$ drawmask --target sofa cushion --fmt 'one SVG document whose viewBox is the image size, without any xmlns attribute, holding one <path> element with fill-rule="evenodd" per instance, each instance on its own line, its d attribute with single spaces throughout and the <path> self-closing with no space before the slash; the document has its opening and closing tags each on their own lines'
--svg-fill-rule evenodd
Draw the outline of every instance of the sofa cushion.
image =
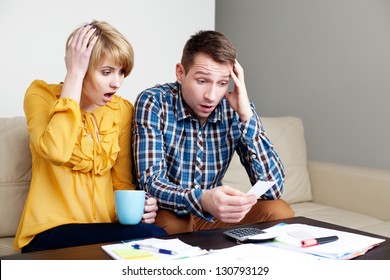
<svg viewBox="0 0 390 280">
<path fill-rule="evenodd" d="M 285 181 L 285 188 L 282 197 L 285 200 L 289 203 L 294 203 L 308 201 L 312 200 L 312 195 L 311 188 L 307 166 L 307 155 L 306 144 L 304 136 L 304 129 L 303 124 L 300 118 L 287 116 L 288 117 L 282 117 L 262 118 L 264 128 L 274 147 L 281 159 L 284 165 L 286 174 Z"/>
<path fill-rule="evenodd" d="M 296 216 L 302 216 L 313 219 L 329 223 L 340 225 L 351 228 L 361 230 L 365 228 L 373 226 L 383 222 L 383 221 L 367 215 L 358 213 L 353 211 L 344 210 L 339 208 L 332 207 L 317 203 L 311 202 L 305 202 L 301 203 L 291 204 Z"/>
<path fill-rule="evenodd" d="M 269 118 L 265 117 L 261 118 L 265 131 L 267 135 L 273 144 L 283 163 L 286 173 L 284 190 L 282 198 L 289 203 L 293 203 L 309 201 L 312 199 L 311 187 L 307 167 L 307 160 L 306 145 L 304 137 L 304 130 L 302 122 L 300 118 L 287 116 L 285 117 L 275 117 Z M 222 182 L 227 185 L 237 188 L 243 191 L 247 191 L 251 185 L 244 168 L 243 168 L 236 153 Z"/>
<path fill-rule="evenodd" d="M 4 256 L 16 254 L 20 253 L 20 251 L 15 249 L 13 246 L 14 237 L 2 237 L 0 240 L 0 256 Z"/>
<path fill-rule="evenodd" d="M 316 161 L 309 161 L 308 166 L 312 187 L 313 201 L 326 205 L 352 211 L 366 214 L 377 218 L 384 221 L 390 221 L 390 170 L 384 170 L 367 167 L 347 165 L 335 163 Z M 353 200 L 351 197 L 353 194 Z"/>
<path fill-rule="evenodd" d="M 29 147 L 29 137 L 26 125 L 26 119 L 23 117 L 15 117 L 11 118 L 0 118 L 0 156 L 1 160 L 0 173 L 0 219 L 1 223 L 0 232 L 0 237 L 11 236 L 15 235 L 20 218 L 23 209 L 31 178 L 31 155 Z"/>
<path fill-rule="evenodd" d="M 381 235 L 383 236 L 390 237 L 390 221 L 386 221 L 388 222 L 380 222 L 376 224 L 360 228 L 360 230 L 361 230 L 375 234 Z"/>
</svg>

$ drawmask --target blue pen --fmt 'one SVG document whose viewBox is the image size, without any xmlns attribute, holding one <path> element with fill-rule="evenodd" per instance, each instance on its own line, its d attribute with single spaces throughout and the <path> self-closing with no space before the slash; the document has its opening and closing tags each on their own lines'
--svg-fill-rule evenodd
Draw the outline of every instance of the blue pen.
<svg viewBox="0 0 390 280">
<path fill-rule="evenodd" d="M 159 248 L 154 247 L 149 245 L 133 244 L 134 245 L 130 245 L 135 249 L 149 251 L 157 253 L 172 255 L 178 254 L 177 253 L 177 252 L 170 250 Z"/>
</svg>

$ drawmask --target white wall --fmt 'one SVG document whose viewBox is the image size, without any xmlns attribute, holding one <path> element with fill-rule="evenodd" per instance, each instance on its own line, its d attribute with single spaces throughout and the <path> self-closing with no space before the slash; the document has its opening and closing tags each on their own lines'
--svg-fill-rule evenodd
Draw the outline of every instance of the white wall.
<svg viewBox="0 0 390 280">
<path fill-rule="evenodd" d="M 238 57 L 244 68 L 248 91 L 262 116 L 294 115 L 302 118 L 304 125 L 309 159 L 319 160 L 386 169 L 390 169 L 390 29 L 390 0 L 239 0 L 216 0 L 216 30 L 222 31 L 231 39 L 238 49 Z"/>
<path fill-rule="evenodd" d="M 170 82 L 175 80 L 174 72 L 176 63 L 180 60 L 181 52 L 185 42 L 192 34 L 201 29 L 214 29 L 215 19 L 215 0 L 112 0 L 108 1 L 98 0 L 65 0 L 61 1 L 45 0 L 0 0 L 0 33 L 2 37 L 0 44 L 0 117 L 9 117 L 19 115 L 24 115 L 23 106 L 23 98 L 26 89 L 34 79 L 41 79 L 51 83 L 57 83 L 63 81 L 65 74 L 64 54 L 65 43 L 68 36 L 76 27 L 93 19 L 102 20 L 109 22 L 127 37 L 134 47 L 135 53 L 135 67 L 132 73 L 125 81 L 119 92 L 120 95 L 132 101 L 140 91 L 157 83 Z"/>
</svg>

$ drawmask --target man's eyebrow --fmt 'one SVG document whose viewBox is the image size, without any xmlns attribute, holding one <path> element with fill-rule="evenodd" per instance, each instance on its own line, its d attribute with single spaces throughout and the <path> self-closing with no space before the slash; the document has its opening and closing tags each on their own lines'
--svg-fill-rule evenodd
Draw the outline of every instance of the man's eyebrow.
<svg viewBox="0 0 390 280">
<path fill-rule="evenodd" d="M 205 75 L 209 75 L 212 73 L 204 71 L 203 71 L 199 70 L 201 71 L 196 71 L 195 74 Z"/>
<path fill-rule="evenodd" d="M 211 72 L 210 72 L 199 70 L 200 71 L 196 71 L 195 74 L 196 75 L 211 75 Z M 224 78 L 230 78 L 231 75 L 229 74 L 221 76 Z"/>
</svg>

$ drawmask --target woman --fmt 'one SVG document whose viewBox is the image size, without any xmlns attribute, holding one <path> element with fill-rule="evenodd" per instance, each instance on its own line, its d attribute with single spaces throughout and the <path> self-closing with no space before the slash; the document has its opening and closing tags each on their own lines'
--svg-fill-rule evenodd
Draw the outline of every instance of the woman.
<svg viewBox="0 0 390 280">
<path fill-rule="evenodd" d="M 93 21 L 92 23 L 79 28 L 69 36 L 66 46 L 65 62 L 67 70 L 64 82 L 60 84 L 48 84 L 42 81 L 34 81 L 26 91 L 24 106 L 30 137 L 30 147 L 32 154 L 32 178 L 29 192 L 16 236 L 14 246 L 26 252 L 129 239 L 166 235 L 165 231 L 153 224 L 156 215 L 157 203 L 154 198 L 147 199 L 142 223 L 132 226 L 122 226 L 117 221 L 114 205 L 114 189 L 135 189 L 132 176 L 131 137 L 131 128 L 133 107 L 131 103 L 115 94 L 132 69 L 134 60 L 133 49 L 125 37 L 110 25 L 104 22 Z"/>
</svg>

